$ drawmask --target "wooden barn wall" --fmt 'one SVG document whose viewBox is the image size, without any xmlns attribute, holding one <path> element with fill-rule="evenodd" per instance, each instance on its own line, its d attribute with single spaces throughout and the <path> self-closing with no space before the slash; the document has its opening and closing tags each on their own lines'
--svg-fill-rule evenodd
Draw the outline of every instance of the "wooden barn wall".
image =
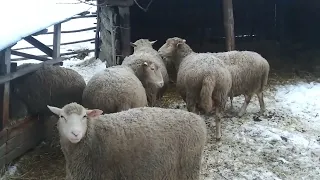
<svg viewBox="0 0 320 180">
<path fill-rule="evenodd" d="M 155 44 L 156 49 L 169 37 L 178 36 L 186 38 L 190 44 L 201 44 L 205 42 L 218 43 L 224 43 L 224 34 L 222 6 L 222 0 L 177 0 L 173 1 L 169 0 L 163 0 L 159 1 L 154 1 L 146 13 L 135 5 L 131 7 L 131 33 L 132 41 L 142 38 L 156 39 L 162 43 Z M 271 40 L 275 40 L 281 43 L 302 43 L 308 45 L 317 45 L 320 37 L 316 32 L 320 32 L 320 27 L 317 22 L 320 20 L 320 1 L 316 0 L 311 0 L 307 1 L 303 0 L 233 0 L 235 28 L 235 36 L 248 35 L 255 35 L 254 37 L 248 36 L 244 38 L 240 37 L 236 37 L 236 43 L 242 41 Z M 147 6 L 150 0 L 139 0 L 139 4 L 143 7 Z"/>
</svg>

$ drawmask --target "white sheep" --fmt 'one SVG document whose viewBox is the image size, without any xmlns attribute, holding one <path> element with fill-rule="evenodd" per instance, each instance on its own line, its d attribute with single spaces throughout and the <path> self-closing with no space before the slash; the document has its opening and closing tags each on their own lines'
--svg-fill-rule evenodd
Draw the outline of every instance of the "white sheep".
<svg viewBox="0 0 320 180">
<path fill-rule="evenodd" d="M 146 62 L 140 66 L 141 70 L 141 74 L 136 74 L 130 67 L 123 65 L 109 67 L 102 71 L 96 74 L 89 80 L 85 89 L 84 89 L 82 98 L 83 100 L 83 105 L 89 108 L 98 108 L 102 110 L 107 113 L 112 113 L 130 109 L 131 108 L 146 106 L 148 105 L 146 93 L 145 89 L 143 86 L 143 84 L 152 82 L 153 84 L 160 83 L 160 88 L 163 83 L 163 80 L 159 71 L 159 70 L 154 68 L 155 64 Z M 141 81 L 137 78 L 140 77 Z"/>
<path fill-rule="evenodd" d="M 104 112 L 98 109 L 86 109 L 82 106 L 76 103 L 71 103 L 66 105 L 61 109 L 57 107 L 47 106 L 51 111 L 60 117 L 57 124 L 58 129 L 60 136 L 60 142 L 63 153 L 66 160 L 66 180 L 103 179 L 124 179 L 167 180 L 198 180 L 200 172 L 201 160 L 207 136 L 206 124 L 202 118 L 196 114 L 185 111 L 173 109 L 166 109 L 155 107 L 148 107 L 134 108 L 129 110 L 116 113 L 100 115 Z"/>
<path fill-rule="evenodd" d="M 224 111 L 228 96 L 232 83 L 231 75 L 221 60 L 209 53 L 196 53 L 186 44 L 186 40 L 176 37 L 167 39 L 166 43 L 158 50 L 159 54 L 165 58 L 172 61 L 178 71 L 177 76 L 177 81 L 176 86 L 178 91 L 186 103 L 189 111 L 196 112 L 198 103 L 202 109 L 207 113 L 211 112 L 213 108 L 213 104 L 215 105 L 216 139 L 220 141 L 221 135 L 221 112 Z"/>
<path fill-rule="evenodd" d="M 156 100 L 161 98 L 166 90 L 168 86 L 169 82 L 169 77 L 167 71 L 166 66 L 161 58 L 158 53 L 152 46 L 156 41 L 150 41 L 147 39 L 140 39 L 130 45 L 134 47 L 134 51 L 132 55 L 128 56 L 123 60 L 122 65 L 126 65 L 131 67 L 135 72 L 139 71 L 139 66 L 145 61 L 149 61 L 154 63 L 159 68 L 163 78 L 164 84 L 161 88 L 151 83 L 147 84 L 144 85 L 146 89 L 149 105 L 150 106 L 154 106 L 156 102 Z"/>
<path fill-rule="evenodd" d="M 241 95 L 245 95 L 245 101 L 242 106 L 238 114 L 240 117 L 244 115 L 246 111 L 248 105 L 253 95 L 256 94 L 258 98 L 260 106 L 260 114 L 266 111 L 265 104 L 263 98 L 263 92 L 267 84 L 270 67 L 268 61 L 259 54 L 255 52 L 251 51 L 231 51 L 227 52 L 212 53 L 217 57 L 222 60 L 226 65 L 232 76 L 232 88 L 229 95 L 231 102 L 231 110 L 233 110 L 233 105 L 232 101 L 234 97 Z"/>
</svg>

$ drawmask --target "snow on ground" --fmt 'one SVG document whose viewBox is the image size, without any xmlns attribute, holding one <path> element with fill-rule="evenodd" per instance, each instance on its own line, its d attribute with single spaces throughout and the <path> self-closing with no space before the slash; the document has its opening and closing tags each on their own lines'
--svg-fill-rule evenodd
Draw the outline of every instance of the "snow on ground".
<svg viewBox="0 0 320 180">
<path fill-rule="evenodd" d="M 225 118 L 222 126 L 223 134 L 223 139 L 221 143 L 209 142 L 204 159 L 204 167 L 202 171 L 207 180 L 211 179 L 214 177 L 220 179 L 262 179 L 266 180 L 277 179 L 320 179 L 320 130 L 318 114 L 320 111 L 319 95 L 320 83 L 299 83 L 292 85 L 284 85 L 274 87 L 275 91 L 268 91 L 265 95 L 265 99 L 268 111 L 262 117 L 258 117 L 254 114 L 259 111 L 258 98 L 254 98 L 249 106 L 247 115 L 239 119 L 239 118 Z M 237 97 L 235 102 L 239 109 L 245 98 Z M 211 138 L 215 134 L 210 130 Z M 207 118 L 211 121 L 213 119 Z"/>
</svg>

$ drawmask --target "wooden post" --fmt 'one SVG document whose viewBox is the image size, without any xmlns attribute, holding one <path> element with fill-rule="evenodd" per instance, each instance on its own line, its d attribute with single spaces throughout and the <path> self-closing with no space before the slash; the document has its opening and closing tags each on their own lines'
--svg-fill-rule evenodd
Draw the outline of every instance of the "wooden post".
<svg viewBox="0 0 320 180">
<path fill-rule="evenodd" d="M 97 6 L 97 22 L 96 26 L 95 39 L 95 57 L 96 59 L 99 58 L 100 50 L 101 41 L 100 36 L 100 27 L 101 19 L 100 17 L 101 7 Z"/>
<path fill-rule="evenodd" d="M 60 56 L 60 50 L 61 34 L 61 23 L 54 25 L 54 29 L 53 44 L 53 54 L 52 58 L 55 59 L 59 58 Z"/>
<path fill-rule="evenodd" d="M 115 27 L 116 29 L 114 22 L 114 9 L 112 6 L 108 12 L 108 16 L 110 20 L 109 23 L 110 23 L 111 31 L 110 30 L 111 38 L 111 53 L 112 61 L 113 65 L 116 65 L 116 54 L 115 37 Z"/>
<path fill-rule="evenodd" d="M 235 43 L 234 26 L 233 8 L 232 0 L 223 0 L 223 8 L 224 24 L 226 40 L 226 47 L 227 51 L 230 51 L 235 49 Z"/>
<path fill-rule="evenodd" d="M 8 125 L 9 119 L 9 106 L 10 86 L 10 81 L 9 81 L 2 84 L 0 86 L 0 97 L 1 101 L 0 106 L 1 124 L 0 129 L 2 130 Z M 8 47 L 0 52 L 0 75 L 5 75 L 9 73 L 10 73 L 11 64 L 11 47 Z"/>
<path fill-rule="evenodd" d="M 121 64 L 125 56 L 129 56 L 131 54 L 131 50 L 130 41 L 131 40 L 130 33 L 130 11 L 129 7 L 119 7 L 120 22 L 121 32 L 120 31 L 121 37 L 121 52 L 122 56 L 120 60 L 121 61 L 120 64 Z"/>
</svg>

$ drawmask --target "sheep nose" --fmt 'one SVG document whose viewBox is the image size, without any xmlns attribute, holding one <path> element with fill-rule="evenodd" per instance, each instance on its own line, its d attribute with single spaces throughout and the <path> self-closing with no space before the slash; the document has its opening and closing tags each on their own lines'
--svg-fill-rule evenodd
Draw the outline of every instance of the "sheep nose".
<svg viewBox="0 0 320 180">
<path fill-rule="evenodd" d="M 163 87 L 164 83 L 162 80 L 159 84 L 160 87 Z"/>
<path fill-rule="evenodd" d="M 80 131 L 78 130 L 74 131 L 72 131 L 72 133 L 76 138 L 80 133 Z"/>
</svg>

